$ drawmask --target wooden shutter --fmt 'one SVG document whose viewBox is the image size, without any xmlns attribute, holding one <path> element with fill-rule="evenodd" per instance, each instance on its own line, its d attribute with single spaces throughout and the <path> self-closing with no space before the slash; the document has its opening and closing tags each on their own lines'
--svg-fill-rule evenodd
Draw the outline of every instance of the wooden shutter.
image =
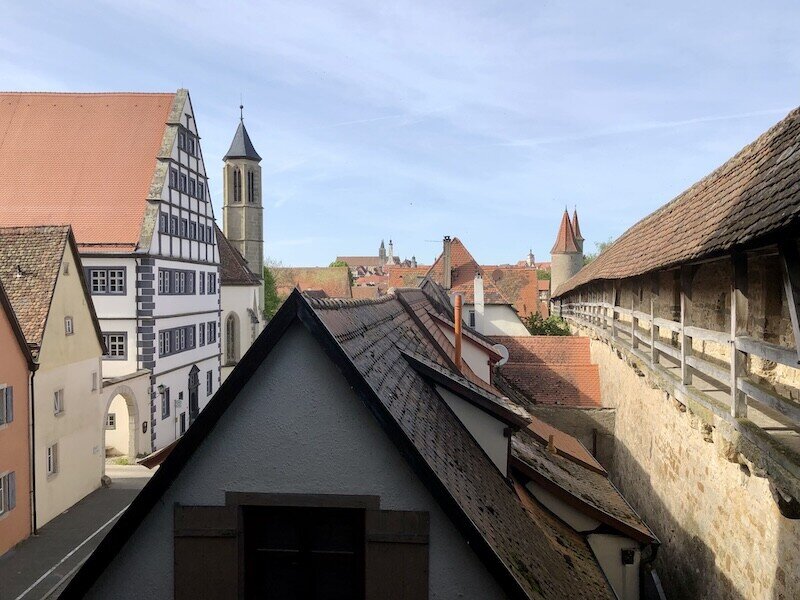
<svg viewBox="0 0 800 600">
<path fill-rule="evenodd" d="M 366 540 L 365 573 L 365 595 L 367 600 L 427 600 L 428 596 L 429 512 L 367 510 L 365 526 Z"/>
<path fill-rule="evenodd" d="M 16 481 L 15 472 L 10 472 L 6 477 L 6 481 L 7 493 L 7 504 L 8 510 L 14 509 L 16 505 Z"/>
<path fill-rule="evenodd" d="M 5 388 L 4 392 L 5 400 L 5 422 L 9 423 L 13 421 L 13 387 L 10 386 Z"/>
<path fill-rule="evenodd" d="M 175 600 L 190 599 L 233 599 L 238 597 L 238 564 L 237 511 L 235 507 L 227 506 L 187 506 L 175 505 L 174 557 L 174 596 Z"/>
</svg>

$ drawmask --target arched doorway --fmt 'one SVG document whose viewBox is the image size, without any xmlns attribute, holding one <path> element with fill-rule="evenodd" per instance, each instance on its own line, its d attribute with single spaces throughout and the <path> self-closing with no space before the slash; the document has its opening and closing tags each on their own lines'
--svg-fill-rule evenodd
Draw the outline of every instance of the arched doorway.
<svg viewBox="0 0 800 600">
<path fill-rule="evenodd" d="M 133 391 L 127 385 L 119 385 L 107 396 L 108 400 L 104 416 L 104 444 L 107 455 L 127 456 L 129 460 L 134 461 L 140 452 L 138 443 L 137 426 L 139 419 L 138 408 Z"/>
</svg>

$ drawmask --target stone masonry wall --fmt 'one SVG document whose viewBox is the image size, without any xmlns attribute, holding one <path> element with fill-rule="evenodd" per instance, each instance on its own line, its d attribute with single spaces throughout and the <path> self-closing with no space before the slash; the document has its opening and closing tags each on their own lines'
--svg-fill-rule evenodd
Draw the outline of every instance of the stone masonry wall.
<svg viewBox="0 0 800 600">
<path fill-rule="evenodd" d="M 783 518 L 773 500 L 767 479 L 756 475 L 747 464 L 733 461 L 729 434 L 722 423 L 708 424 L 651 383 L 646 373 L 628 364 L 605 341 L 593 339 L 591 343 L 592 361 L 599 365 L 602 397 L 607 405 L 616 407 L 614 458 L 610 477 L 663 542 L 654 563 L 669 598 L 774 598 L 787 600 L 800 597 L 800 521 Z"/>
</svg>

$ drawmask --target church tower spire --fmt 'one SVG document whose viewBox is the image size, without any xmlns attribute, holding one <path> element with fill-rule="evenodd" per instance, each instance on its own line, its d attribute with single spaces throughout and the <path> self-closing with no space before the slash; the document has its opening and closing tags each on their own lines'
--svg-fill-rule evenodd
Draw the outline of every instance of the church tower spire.
<svg viewBox="0 0 800 600">
<path fill-rule="evenodd" d="M 237 128 L 230 147 L 223 159 L 223 232 L 232 244 L 245 258 L 251 271 L 259 277 L 263 279 L 263 222 L 261 158 L 255 149 L 243 122 L 243 106 L 240 105 L 240 122 Z"/>
</svg>

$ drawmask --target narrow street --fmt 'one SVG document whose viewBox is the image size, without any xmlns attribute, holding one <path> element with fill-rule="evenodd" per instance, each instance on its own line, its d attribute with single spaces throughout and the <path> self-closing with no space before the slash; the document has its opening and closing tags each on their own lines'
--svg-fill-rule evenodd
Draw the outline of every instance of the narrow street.
<svg viewBox="0 0 800 600">
<path fill-rule="evenodd" d="M 152 476 L 152 471 L 137 465 L 125 466 L 108 464 L 105 473 L 113 480 L 110 488 L 100 488 L 39 529 L 38 535 L 30 537 L 0 559 L 0 600 L 37 600 L 45 598 L 56 598 L 68 581 L 113 525 L 132 500 Z"/>
</svg>

